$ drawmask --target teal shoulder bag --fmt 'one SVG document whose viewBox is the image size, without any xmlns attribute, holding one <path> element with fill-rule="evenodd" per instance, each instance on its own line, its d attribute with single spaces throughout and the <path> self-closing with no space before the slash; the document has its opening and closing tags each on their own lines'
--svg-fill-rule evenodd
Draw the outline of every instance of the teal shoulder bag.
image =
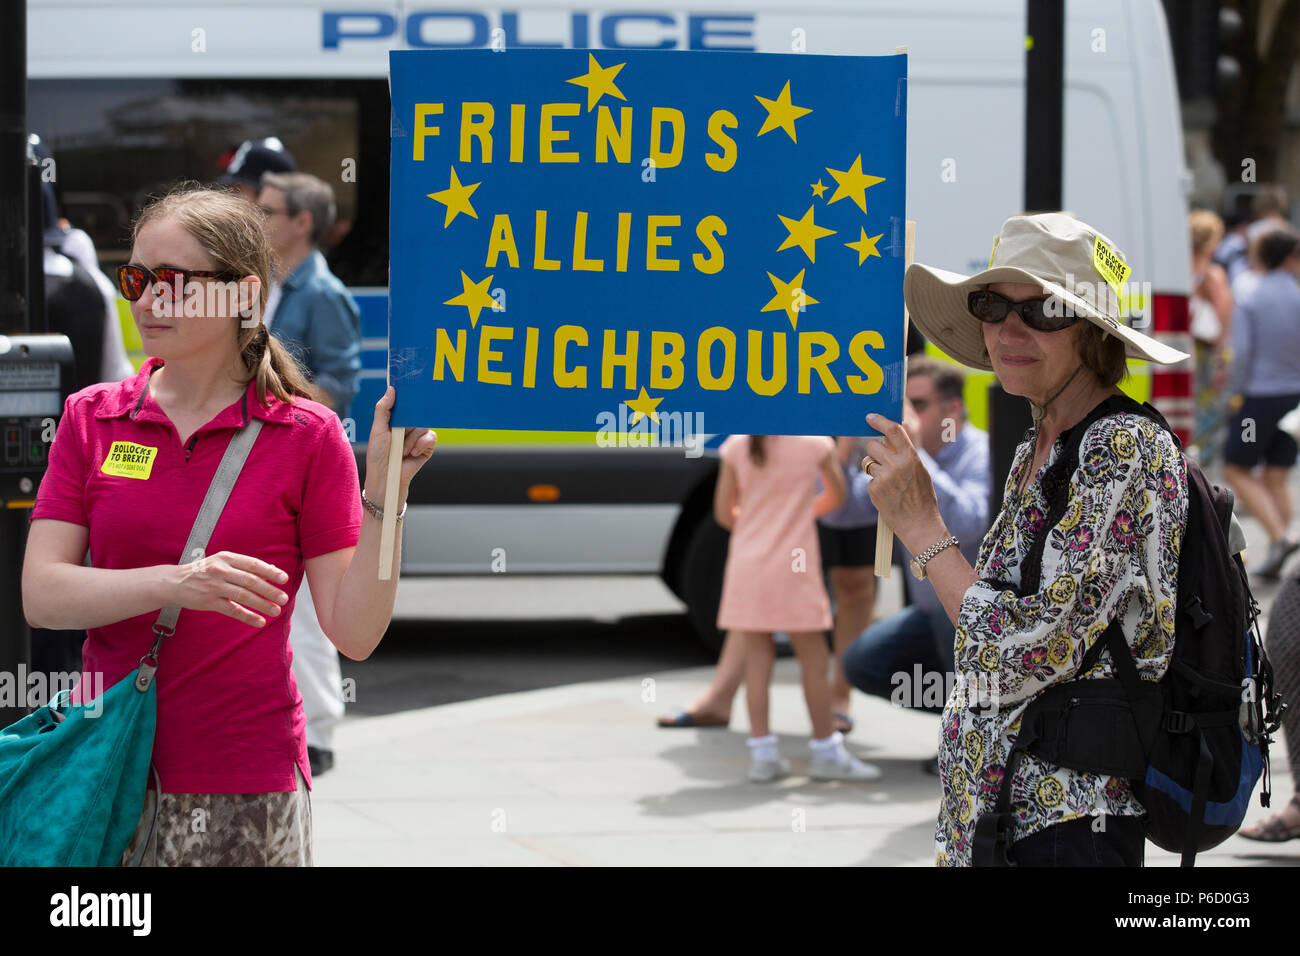
<svg viewBox="0 0 1300 956">
<path fill-rule="evenodd" d="M 117 866 L 137 826 L 144 807 L 154 739 L 156 696 L 154 680 L 162 638 L 172 636 L 181 608 L 163 607 L 154 626 L 155 640 L 136 671 L 121 680 L 90 704 L 69 705 L 70 691 L 64 691 L 48 704 L 0 731 L 0 866 Z M 256 418 L 233 435 L 205 498 L 179 563 L 184 563 L 197 550 L 204 550 L 263 422 Z M 131 863 L 140 864 L 147 839 Z"/>
</svg>

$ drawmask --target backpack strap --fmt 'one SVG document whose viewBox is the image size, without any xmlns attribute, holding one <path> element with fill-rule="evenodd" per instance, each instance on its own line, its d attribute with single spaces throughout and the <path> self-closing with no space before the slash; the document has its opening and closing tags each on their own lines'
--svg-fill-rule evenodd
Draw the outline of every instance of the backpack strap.
<svg viewBox="0 0 1300 956">
<path fill-rule="evenodd" d="M 1064 517 L 1069 505 L 1069 491 L 1070 479 L 1079 466 L 1079 451 L 1084 435 L 1092 424 L 1103 418 L 1123 413 L 1137 414 L 1155 420 L 1168 430 L 1168 425 L 1158 411 L 1149 405 L 1140 404 L 1123 394 L 1109 397 L 1097 405 L 1077 424 L 1063 433 L 1064 446 L 1061 453 L 1044 474 L 1042 485 L 1048 504 L 1048 511 L 1042 530 L 1036 538 L 1021 568 L 1020 595 L 1025 596 L 1037 593 L 1040 585 L 1043 554 L 1049 533 Z"/>
<path fill-rule="evenodd" d="M 237 430 L 230 441 L 204 498 L 179 561 L 183 565 L 194 559 L 195 552 L 206 549 L 216 525 L 262 426 L 262 420 L 252 418 L 248 424 Z M 161 609 L 154 625 L 155 640 L 150 650 L 141 661 L 135 685 L 141 692 L 147 691 L 158 666 L 158 655 L 163 638 L 173 636 L 181 610 L 180 606 L 169 606 Z M 128 864 L 132 867 L 141 867 L 147 850 L 152 841 L 155 866 L 157 862 L 157 842 L 155 838 L 162 793 L 160 776 L 151 762 L 150 769 L 155 788 L 155 801 L 149 827 Z"/>
</svg>

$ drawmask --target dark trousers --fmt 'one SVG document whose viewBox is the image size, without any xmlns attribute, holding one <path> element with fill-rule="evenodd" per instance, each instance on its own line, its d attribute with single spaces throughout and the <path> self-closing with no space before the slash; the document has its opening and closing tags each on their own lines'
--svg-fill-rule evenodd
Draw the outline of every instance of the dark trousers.
<svg viewBox="0 0 1300 956">
<path fill-rule="evenodd" d="M 1144 862 L 1145 831 L 1140 817 L 1104 815 L 1100 817 L 1086 817 L 1051 826 L 1014 843 L 1010 854 L 1016 865 L 1030 867 L 1142 867 Z"/>
<path fill-rule="evenodd" d="M 918 673 L 925 681 L 933 680 L 937 688 L 952 687 L 954 659 L 953 655 L 955 628 L 941 608 L 937 613 L 927 613 L 914 606 L 910 606 L 871 625 L 845 651 L 843 661 L 844 674 L 849 683 L 864 693 L 897 702 L 902 706 L 942 713 L 947 691 L 929 694 L 922 687 L 912 686 Z"/>
</svg>

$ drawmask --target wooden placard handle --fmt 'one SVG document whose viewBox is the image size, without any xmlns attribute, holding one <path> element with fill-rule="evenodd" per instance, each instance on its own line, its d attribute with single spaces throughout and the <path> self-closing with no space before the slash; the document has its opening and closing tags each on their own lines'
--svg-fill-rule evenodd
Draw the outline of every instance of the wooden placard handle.
<svg viewBox="0 0 1300 956">
<path fill-rule="evenodd" d="M 400 487 L 401 467 L 406 427 L 393 427 L 390 431 L 390 444 L 383 512 L 379 566 L 379 580 L 391 580 L 393 573 L 393 562 Z"/>
<path fill-rule="evenodd" d="M 883 578 L 891 577 L 894 534 L 888 524 L 883 519 L 878 522 L 876 540 L 876 550 L 874 564 L 875 576 Z M 913 263 L 916 225 L 916 221 L 908 220 L 905 226 L 905 269 Z M 907 365 L 906 344 L 909 325 L 909 317 L 905 304 L 903 320 L 903 332 L 904 354 L 903 358 L 904 386 L 906 382 Z"/>
<path fill-rule="evenodd" d="M 394 554 L 400 485 L 401 467 L 406 427 L 393 427 L 390 431 L 390 443 L 384 502 L 384 512 L 381 529 L 381 539 L 379 563 L 379 580 L 390 581 L 393 575 Z"/>
</svg>

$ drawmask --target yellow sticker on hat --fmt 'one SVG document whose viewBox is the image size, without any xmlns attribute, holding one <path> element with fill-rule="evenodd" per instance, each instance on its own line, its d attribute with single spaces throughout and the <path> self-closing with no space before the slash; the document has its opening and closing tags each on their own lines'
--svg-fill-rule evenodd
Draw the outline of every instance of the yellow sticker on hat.
<svg viewBox="0 0 1300 956">
<path fill-rule="evenodd" d="M 112 445 L 101 467 L 101 472 L 107 475 L 138 479 L 149 479 L 158 448 L 122 441 L 116 441 Z"/>
<path fill-rule="evenodd" d="M 1000 239 L 1000 233 L 995 238 L 990 254 L 988 268 L 992 268 L 994 258 Z"/>
<path fill-rule="evenodd" d="M 1111 287 L 1118 295 L 1131 272 L 1131 268 L 1120 258 L 1118 254 L 1098 237 L 1095 240 L 1093 264 L 1098 273 Z"/>
</svg>

